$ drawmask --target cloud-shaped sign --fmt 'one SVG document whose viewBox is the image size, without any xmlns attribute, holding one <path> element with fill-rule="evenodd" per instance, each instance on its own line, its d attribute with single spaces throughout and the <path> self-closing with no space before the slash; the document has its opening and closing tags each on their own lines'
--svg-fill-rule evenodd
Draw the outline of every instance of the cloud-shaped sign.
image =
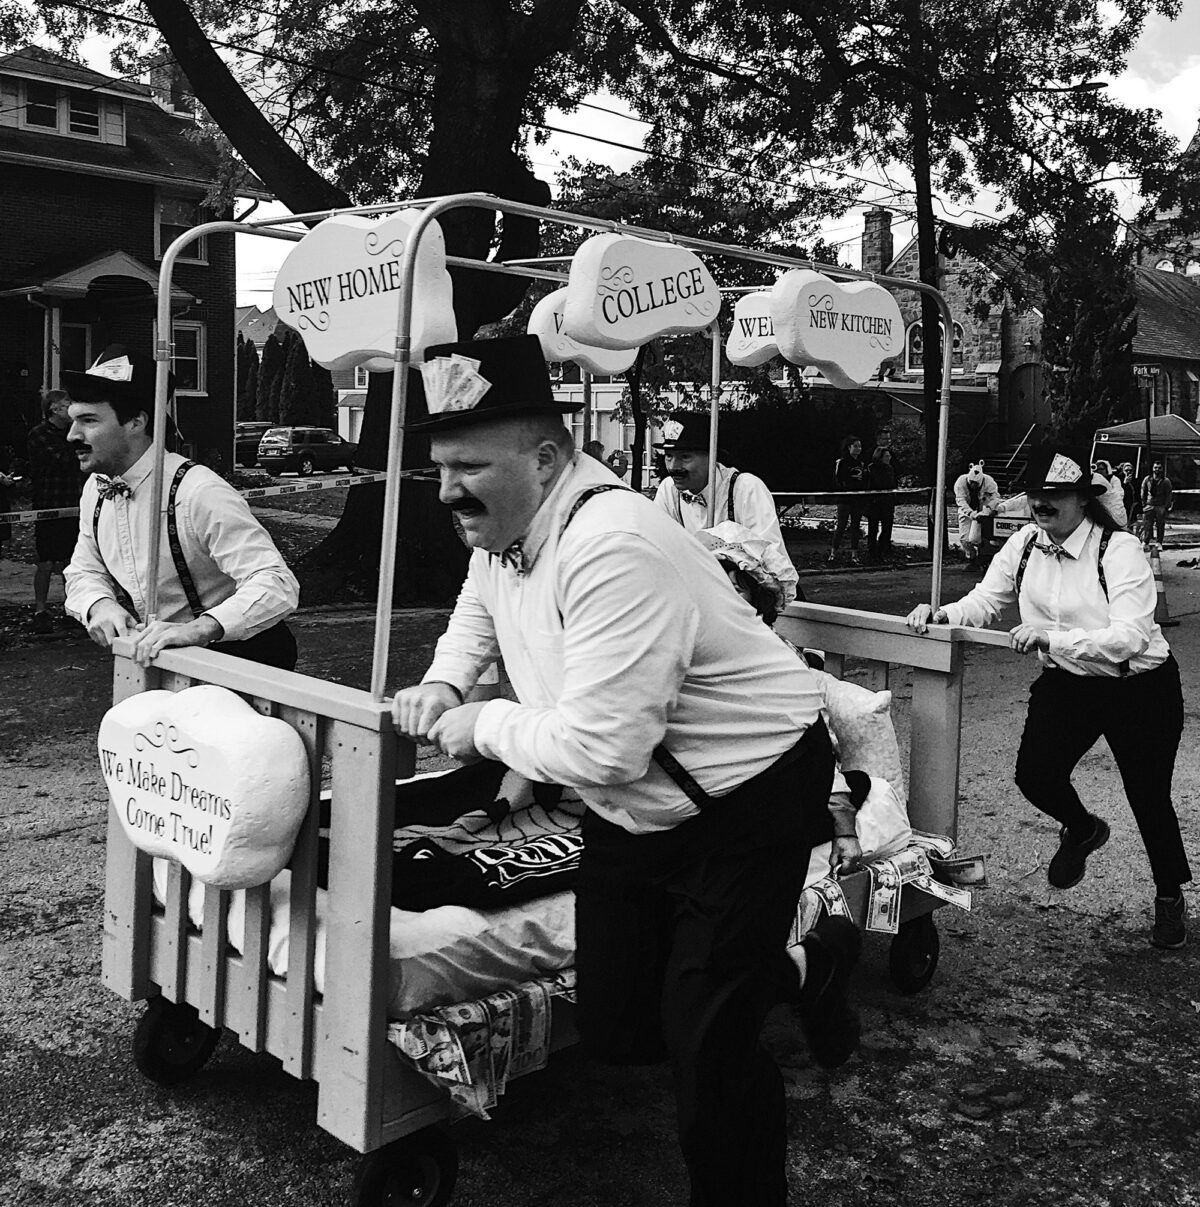
<svg viewBox="0 0 1200 1207">
<path fill-rule="evenodd" d="M 831 383 L 842 388 L 854 388 L 868 381 L 883 361 L 903 351 L 903 319 L 894 297 L 883 287 L 867 280 L 843 284 L 810 270 L 792 269 L 777 281 L 771 293 L 771 310 L 776 338 L 781 354 L 792 364 L 817 366 Z"/>
<path fill-rule="evenodd" d="M 580 344 L 609 349 L 634 349 L 662 335 L 703 330 L 718 316 L 722 295 L 707 268 L 692 251 L 670 244 L 615 234 L 603 234 L 588 239 L 576 252 L 570 268 L 564 312 L 564 332 Z"/>
<path fill-rule="evenodd" d="M 545 360 L 554 363 L 572 361 L 594 374 L 612 375 L 625 372 L 633 365 L 637 355 L 636 349 L 622 349 L 616 350 L 587 346 L 573 339 L 563 331 L 564 317 L 563 313 L 568 291 L 565 287 L 545 296 L 535 305 L 527 325 L 527 332 L 538 336 Z"/>
<path fill-rule="evenodd" d="M 331 371 L 363 365 L 371 372 L 389 372 L 394 366 L 402 256 L 418 216 L 414 211 L 403 211 L 379 221 L 356 215 L 336 215 L 319 223 L 298 243 L 277 272 L 272 304 L 278 317 L 301 334 L 311 358 Z M 435 221 L 423 233 L 415 264 L 411 330 L 413 362 L 419 362 L 426 347 L 457 340 L 452 283 L 446 268 L 444 236 Z"/>
<path fill-rule="evenodd" d="M 771 294 L 768 290 L 742 294 L 735 305 L 733 321 L 726 347 L 727 357 L 733 364 L 746 367 L 754 367 L 765 363 L 780 353 L 775 336 L 771 304 Z"/>
<path fill-rule="evenodd" d="M 98 739 L 101 769 L 122 828 L 131 842 L 151 855 L 176 859 L 201 881 L 226 890 L 265 884 L 287 864 L 309 802 L 309 763 L 300 735 L 283 720 L 262 716 L 237 695 L 219 686 L 203 685 L 175 692 L 156 690 L 131 696 L 112 707 L 102 719 Z"/>
</svg>

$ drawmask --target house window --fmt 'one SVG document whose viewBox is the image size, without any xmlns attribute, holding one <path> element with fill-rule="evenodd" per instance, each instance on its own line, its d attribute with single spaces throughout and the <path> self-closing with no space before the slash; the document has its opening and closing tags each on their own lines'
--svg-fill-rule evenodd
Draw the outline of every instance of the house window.
<svg viewBox="0 0 1200 1207">
<path fill-rule="evenodd" d="M 906 339 L 906 371 L 924 371 L 924 349 L 922 325 L 919 321 L 912 324 L 908 329 Z M 951 358 L 952 368 L 961 370 L 963 366 L 963 327 L 957 322 L 953 322 L 952 358 Z M 940 325 L 944 338 L 944 327 Z"/>
<path fill-rule="evenodd" d="M 160 259 L 174 240 L 204 221 L 199 202 L 194 198 L 161 194 L 158 199 L 158 212 L 156 256 Z M 186 246 L 177 258 L 180 262 L 207 262 L 207 236 L 202 236 L 199 240 Z"/>
<path fill-rule="evenodd" d="M 70 133 L 95 138 L 100 138 L 100 101 L 98 96 L 71 91 L 68 95 L 68 128 Z"/>
<path fill-rule="evenodd" d="M 1156 263 L 1155 268 L 1160 271 L 1172 273 L 1176 271 L 1174 263 L 1168 259 L 1161 259 Z"/>
<path fill-rule="evenodd" d="M 174 346 L 172 365 L 176 391 L 180 393 L 206 393 L 205 329 L 202 323 L 175 322 L 172 329 Z"/>
<path fill-rule="evenodd" d="M 354 390 L 367 390 L 369 386 L 369 373 L 365 366 L 359 365 L 354 368 Z"/>
<path fill-rule="evenodd" d="M 25 83 L 25 125 L 56 130 L 58 123 L 58 105 L 57 90 L 54 86 L 30 82 Z"/>
<path fill-rule="evenodd" d="M 63 323 L 61 327 L 59 346 L 59 370 L 84 371 L 92 364 L 91 347 L 91 327 L 86 324 Z"/>
</svg>

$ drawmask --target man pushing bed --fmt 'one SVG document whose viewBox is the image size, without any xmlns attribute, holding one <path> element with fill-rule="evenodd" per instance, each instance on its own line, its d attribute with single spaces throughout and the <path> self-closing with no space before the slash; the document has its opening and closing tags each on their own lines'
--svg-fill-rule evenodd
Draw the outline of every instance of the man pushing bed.
<svg viewBox="0 0 1200 1207">
<path fill-rule="evenodd" d="M 732 589 L 714 557 L 658 507 L 624 486 L 603 464 L 577 454 L 561 416 L 579 405 L 555 401 L 536 336 L 431 347 L 421 368 L 429 414 L 407 426 L 430 436 L 444 503 L 452 508 L 473 551 L 466 582 L 422 684 L 398 692 L 393 709 L 397 730 L 461 760 L 494 758 L 534 781 L 572 785 L 586 804 L 583 858 L 576 889 L 578 1014 L 581 1042 L 599 1058 L 616 1063 L 673 1062 L 682 1152 L 690 1175 L 692 1207 L 780 1207 L 787 1202 L 785 1108 L 782 1078 L 758 1040 L 765 1013 L 780 999 L 796 1003 L 814 1060 L 830 1068 L 846 1062 L 858 1045 L 858 1019 L 847 1000 L 847 983 L 861 945 L 857 928 L 846 919 L 824 919 L 798 946 L 785 950 L 812 847 L 828 838 L 833 756 L 815 676 Z M 518 699 L 463 704 L 478 675 L 500 655 Z"/>
</svg>

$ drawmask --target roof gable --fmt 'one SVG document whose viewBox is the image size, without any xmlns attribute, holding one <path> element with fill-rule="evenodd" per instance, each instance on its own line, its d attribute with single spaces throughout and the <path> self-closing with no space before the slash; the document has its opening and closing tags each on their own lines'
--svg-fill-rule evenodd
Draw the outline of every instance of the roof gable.
<svg viewBox="0 0 1200 1207">
<path fill-rule="evenodd" d="M 1200 279 L 1150 268 L 1142 267 L 1135 270 L 1135 286 L 1138 302 L 1138 323 L 1133 345 L 1135 355 L 1200 361 Z"/>
</svg>

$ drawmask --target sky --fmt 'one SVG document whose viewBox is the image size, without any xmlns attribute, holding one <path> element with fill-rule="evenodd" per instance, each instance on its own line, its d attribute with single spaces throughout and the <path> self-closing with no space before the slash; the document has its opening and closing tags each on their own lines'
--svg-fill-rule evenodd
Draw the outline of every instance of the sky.
<svg viewBox="0 0 1200 1207">
<path fill-rule="evenodd" d="M 1155 15 L 1150 18 L 1124 72 L 1107 80 L 1112 95 L 1132 106 L 1159 109 L 1166 130 L 1185 146 L 1195 133 L 1200 115 L 1200 0 L 1182 0 L 1180 15 L 1173 23 Z M 272 276 L 290 246 L 280 241 L 238 235 L 238 305 L 270 306 Z M 616 170 L 625 170 L 639 158 L 637 154 L 577 136 L 555 134 L 547 145 L 529 148 L 535 171 L 544 178 L 552 177 L 561 161 L 571 155 L 608 164 Z M 615 142 L 639 145 L 643 123 L 589 109 L 580 109 L 570 114 L 552 113 L 546 122 Z M 822 235 L 839 246 L 840 262 L 856 268 L 860 254 L 861 208 L 823 224 Z M 85 48 L 85 56 L 99 70 L 109 70 L 101 40 Z M 893 227 L 898 250 L 912 234 L 911 222 L 898 218 Z M 288 212 L 281 207 L 263 203 L 253 217 L 277 216 Z M 592 97 L 597 104 L 617 110 L 623 106 L 611 97 Z M 976 207 L 988 210 L 986 197 Z"/>
</svg>

